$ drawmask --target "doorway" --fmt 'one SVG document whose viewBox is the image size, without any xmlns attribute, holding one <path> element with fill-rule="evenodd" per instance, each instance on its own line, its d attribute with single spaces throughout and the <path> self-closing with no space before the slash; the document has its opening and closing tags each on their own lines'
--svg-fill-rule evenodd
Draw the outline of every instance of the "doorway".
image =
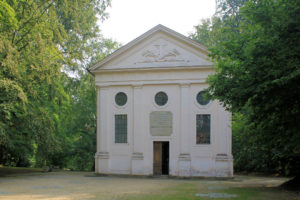
<svg viewBox="0 0 300 200">
<path fill-rule="evenodd" d="M 154 142 L 153 145 L 153 174 L 156 175 L 169 175 L 169 142 Z"/>
</svg>

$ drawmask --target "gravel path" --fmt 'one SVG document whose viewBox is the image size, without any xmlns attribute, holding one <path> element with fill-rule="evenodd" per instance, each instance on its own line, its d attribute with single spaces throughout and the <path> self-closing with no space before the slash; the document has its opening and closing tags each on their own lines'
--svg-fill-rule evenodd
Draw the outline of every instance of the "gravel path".
<svg viewBox="0 0 300 200">
<path fill-rule="evenodd" d="M 115 199 L 127 194 L 135 194 L 148 193 L 152 191 L 161 190 L 165 187 L 175 186 L 177 183 L 170 179 L 140 178 L 116 177 L 108 177 L 96 176 L 92 173 L 80 172 L 52 172 L 50 173 L 19 174 L 15 176 L 0 177 L 0 199 L 19 199 L 25 200 L 38 199 L 51 199 L 56 200 L 79 199 Z"/>
<path fill-rule="evenodd" d="M 207 179 L 180 179 L 158 178 L 142 178 L 126 177 L 96 176 L 91 172 L 52 172 L 48 173 L 38 173 L 16 174 L 11 174 L 8 176 L 0 177 L 0 200 L 14 200 L 19 199 L 23 200 L 44 199 L 58 200 L 83 199 L 98 199 L 103 200 L 120 199 L 132 195 L 149 194 L 159 191 L 163 191 L 171 187 L 177 187 L 185 183 L 190 184 L 204 185 L 209 190 L 213 189 L 216 190 L 224 188 L 237 187 L 272 187 L 277 186 L 288 179 L 282 178 L 245 177 L 241 176 L 231 180 L 223 181 Z"/>
</svg>

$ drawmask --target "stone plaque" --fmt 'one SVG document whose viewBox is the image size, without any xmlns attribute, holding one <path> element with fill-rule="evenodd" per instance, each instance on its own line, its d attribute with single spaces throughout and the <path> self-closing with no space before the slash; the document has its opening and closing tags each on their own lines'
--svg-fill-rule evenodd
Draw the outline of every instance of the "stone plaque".
<svg viewBox="0 0 300 200">
<path fill-rule="evenodd" d="M 170 136 L 172 133 L 172 113 L 168 111 L 154 111 L 150 113 L 150 134 L 153 136 Z"/>
</svg>

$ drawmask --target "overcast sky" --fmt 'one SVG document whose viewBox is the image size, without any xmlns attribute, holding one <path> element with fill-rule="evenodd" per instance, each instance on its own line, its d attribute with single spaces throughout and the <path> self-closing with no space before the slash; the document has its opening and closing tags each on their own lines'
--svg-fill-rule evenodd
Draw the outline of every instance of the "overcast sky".
<svg viewBox="0 0 300 200">
<path fill-rule="evenodd" d="M 129 42 L 155 26 L 161 24 L 178 32 L 186 36 L 193 31 L 193 26 L 197 25 L 201 20 L 212 16 L 215 10 L 215 0 L 112 0 L 112 6 L 106 10 L 109 14 L 109 18 L 99 25 L 103 35 L 107 38 L 111 38 L 123 44 L 123 45 Z"/>
</svg>

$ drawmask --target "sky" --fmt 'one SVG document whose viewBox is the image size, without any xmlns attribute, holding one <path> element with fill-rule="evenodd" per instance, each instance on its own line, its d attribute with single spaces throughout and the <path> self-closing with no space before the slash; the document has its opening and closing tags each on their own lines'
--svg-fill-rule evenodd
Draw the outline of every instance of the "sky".
<svg viewBox="0 0 300 200">
<path fill-rule="evenodd" d="M 159 24 L 161 24 L 182 34 L 188 36 L 189 33 L 193 32 L 193 27 L 201 22 L 201 19 L 205 19 L 210 17 L 214 14 L 215 8 L 215 0 L 112 0 L 112 6 L 106 10 L 109 14 L 109 18 L 100 23 L 100 28 L 105 38 L 111 38 L 124 45 Z"/>
</svg>

